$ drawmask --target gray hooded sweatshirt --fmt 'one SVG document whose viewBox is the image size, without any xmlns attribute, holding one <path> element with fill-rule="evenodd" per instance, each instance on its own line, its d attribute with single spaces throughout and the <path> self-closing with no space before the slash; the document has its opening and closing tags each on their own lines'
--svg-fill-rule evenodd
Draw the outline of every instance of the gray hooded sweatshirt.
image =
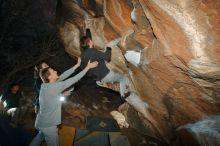
<svg viewBox="0 0 220 146">
<path fill-rule="evenodd" d="M 61 104 L 60 98 L 62 91 L 69 87 L 73 84 L 80 80 L 86 73 L 86 71 L 82 71 L 73 77 L 70 78 L 64 81 L 63 80 L 70 76 L 75 70 L 77 68 L 72 67 L 61 75 L 57 81 L 53 83 L 43 83 L 41 86 L 39 97 L 40 110 L 37 115 L 35 123 L 35 127 L 38 128 L 44 128 L 54 126 L 61 124 Z"/>
</svg>

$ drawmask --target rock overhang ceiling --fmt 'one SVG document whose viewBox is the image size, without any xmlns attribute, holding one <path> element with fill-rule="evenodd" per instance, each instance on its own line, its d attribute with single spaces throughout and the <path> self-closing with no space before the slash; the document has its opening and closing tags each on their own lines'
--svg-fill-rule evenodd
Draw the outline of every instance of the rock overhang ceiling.
<svg viewBox="0 0 220 146">
<path fill-rule="evenodd" d="M 114 70 L 123 73 L 129 77 L 132 88 L 148 106 L 146 110 L 149 114 L 140 116 L 145 124 L 150 126 L 151 132 L 155 134 L 154 136 L 164 139 L 168 142 L 172 135 L 172 130 L 182 125 L 200 120 L 211 115 L 219 113 L 219 95 L 220 60 L 219 55 L 220 45 L 219 41 L 220 29 L 218 28 L 220 3 L 217 1 L 178 1 L 166 0 L 162 1 L 158 0 L 101 0 L 85 1 L 81 0 L 75 1 L 65 0 L 61 0 L 57 15 L 59 21 L 58 26 L 60 37 L 64 44 L 66 51 L 73 56 L 80 56 L 79 38 L 85 33 L 85 29 L 90 28 L 94 43 L 98 49 L 102 50 L 107 46 L 112 46 L 112 60 L 109 66 Z M 127 51 L 141 52 L 141 59 L 140 64 L 133 64 L 124 58 Z M 136 108 L 136 110 L 141 110 L 141 108 Z"/>
</svg>

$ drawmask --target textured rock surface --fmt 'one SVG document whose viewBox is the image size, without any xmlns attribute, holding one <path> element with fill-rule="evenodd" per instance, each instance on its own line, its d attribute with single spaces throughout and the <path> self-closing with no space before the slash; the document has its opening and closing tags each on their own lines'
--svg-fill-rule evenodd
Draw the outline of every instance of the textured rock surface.
<svg viewBox="0 0 220 146">
<path fill-rule="evenodd" d="M 93 36 L 94 44 L 101 50 L 108 45 L 113 48 L 112 55 L 112 61 L 110 65 L 112 68 L 129 76 L 131 85 L 136 92 L 143 100 L 149 104 L 149 117 L 144 117 L 139 114 L 136 116 L 126 116 L 130 119 L 140 119 L 145 129 L 145 133 L 168 142 L 173 138 L 173 131 L 178 127 L 187 123 L 196 121 L 220 111 L 219 104 L 220 99 L 219 95 L 220 81 L 220 50 L 220 27 L 218 26 L 220 18 L 220 4 L 218 0 L 208 1 L 200 0 L 196 1 L 152 0 L 106 0 L 80 1 L 61 0 L 62 4 L 59 13 L 60 22 L 58 25 L 61 37 L 65 45 L 66 50 L 73 56 L 79 56 L 80 50 L 78 41 L 80 36 L 83 35 L 85 28 L 90 28 Z M 125 61 L 123 56 L 127 50 L 131 50 L 142 51 L 148 63 L 137 67 Z M 132 123 L 137 130 L 141 131 L 142 127 L 135 127 L 135 121 L 137 125 L 138 120 L 133 120 Z"/>
<path fill-rule="evenodd" d="M 217 116 L 212 116 L 208 118 L 201 121 L 195 122 L 197 123 L 192 123 L 182 126 L 178 129 L 178 132 L 180 136 L 180 141 L 184 141 L 185 138 L 186 140 L 186 135 L 188 140 L 187 142 L 184 142 L 188 145 L 204 145 L 215 146 L 220 145 L 220 141 L 219 139 L 220 135 L 219 122 L 220 119 L 219 115 Z M 192 140 L 189 140 L 190 139 Z"/>
</svg>

